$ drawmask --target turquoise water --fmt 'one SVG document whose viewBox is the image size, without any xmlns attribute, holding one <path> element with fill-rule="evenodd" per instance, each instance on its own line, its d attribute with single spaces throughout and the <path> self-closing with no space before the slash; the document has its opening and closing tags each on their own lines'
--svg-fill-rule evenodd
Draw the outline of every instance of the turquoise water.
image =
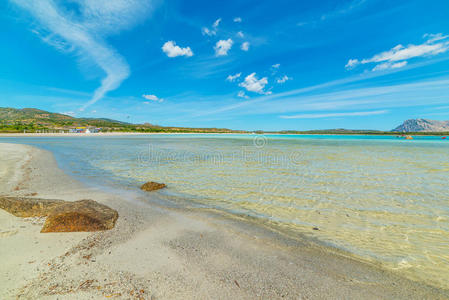
<svg viewBox="0 0 449 300">
<path fill-rule="evenodd" d="M 449 195 L 447 182 L 449 178 L 449 141 L 436 137 L 420 137 L 410 140 L 389 136 L 277 135 L 140 135 L 138 136 L 100 137 L 95 136 L 67 138 L 56 137 L 22 138 L 0 138 L 0 142 L 27 143 L 52 151 L 63 168 L 69 173 L 98 184 L 112 184 L 130 188 L 149 180 L 167 183 L 168 188 L 164 193 L 167 197 L 176 196 L 188 202 L 264 219 L 294 234 L 307 235 L 364 259 L 378 263 L 389 269 L 399 270 L 408 277 L 448 288 L 449 266 Z"/>
</svg>

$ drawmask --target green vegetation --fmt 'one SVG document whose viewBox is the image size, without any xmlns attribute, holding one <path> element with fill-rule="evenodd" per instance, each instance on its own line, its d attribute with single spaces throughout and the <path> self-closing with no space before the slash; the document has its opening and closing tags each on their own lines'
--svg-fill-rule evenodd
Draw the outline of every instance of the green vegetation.
<svg viewBox="0 0 449 300">
<path fill-rule="evenodd" d="M 129 132 L 152 133 L 249 133 L 248 131 L 244 131 L 216 128 L 197 128 L 175 127 L 165 127 L 146 123 L 144 124 L 132 124 L 115 120 L 100 118 L 77 118 L 62 114 L 54 113 L 32 108 L 17 109 L 11 108 L 0 108 L 0 133 L 20 133 L 25 132 L 29 133 L 42 132 L 67 132 L 71 129 L 82 127 L 101 128 L 101 132 Z M 321 130 L 299 131 L 292 130 L 275 132 L 265 131 L 254 131 L 254 133 L 261 134 L 342 134 L 348 135 L 350 134 L 363 135 L 400 135 L 403 133 L 388 131 L 364 130 L 336 129 L 331 129 L 327 130 Z M 406 135 L 428 135 L 449 136 L 449 132 L 407 132 Z"/>
<path fill-rule="evenodd" d="M 67 132 L 71 129 L 82 127 L 101 128 L 101 132 L 130 132 L 153 133 L 161 132 L 162 133 L 242 133 L 245 131 L 236 131 L 227 129 L 213 128 L 195 128 L 173 127 L 166 127 L 149 124 L 132 124 L 115 120 L 100 118 L 77 118 L 62 114 L 49 112 L 32 108 L 17 109 L 11 108 L 0 108 L 0 132 L 5 133 L 21 133 L 25 131 L 29 133 L 40 132 Z"/>
</svg>

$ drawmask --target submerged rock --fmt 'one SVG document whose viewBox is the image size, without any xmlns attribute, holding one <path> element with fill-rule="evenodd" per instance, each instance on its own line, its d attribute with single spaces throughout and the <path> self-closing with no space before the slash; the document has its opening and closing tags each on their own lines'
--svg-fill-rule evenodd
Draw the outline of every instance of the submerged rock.
<svg viewBox="0 0 449 300">
<path fill-rule="evenodd" d="M 104 205 L 98 203 L 92 200 L 79 200 L 81 201 L 67 202 L 56 207 L 50 212 L 42 229 L 41 232 L 66 232 L 95 231 L 99 231 L 111 229 L 115 226 L 115 223 L 118 218 L 118 212 Z"/>
<path fill-rule="evenodd" d="M 146 183 L 141 186 L 141 190 L 147 191 L 148 192 L 161 189 L 166 187 L 166 185 L 162 183 L 152 182 L 151 181 Z"/>
<path fill-rule="evenodd" d="M 0 208 L 14 215 L 14 216 L 26 218 L 29 217 L 37 217 L 48 216 L 52 209 L 66 202 L 62 200 L 53 200 L 32 198 L 16 197 L 0 197 Z"/>
<path fill-rule="evenodd" d="M 18 217 L 28 218 L 31 217 L 47 217 L 41 232 L 67 232 L 90 231 L 98 231 L 112 229 L 115 225 L 115 223 L 118 218 L 118 213 L 109 207 L 91 200 L 82 200 L 73 202 L 69 202 L 61 200 L 52 200 L 32 198 L 16 197 L 4 197 L 0 196 L 0 208 Z"/>
</svg>

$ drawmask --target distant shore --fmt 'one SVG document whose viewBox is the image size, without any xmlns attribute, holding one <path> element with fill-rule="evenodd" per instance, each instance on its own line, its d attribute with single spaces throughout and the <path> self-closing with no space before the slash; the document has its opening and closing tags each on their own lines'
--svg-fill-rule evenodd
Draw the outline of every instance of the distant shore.
<svg viewBox="0 0 449 300">
<path fill-rule="evenodd" d="M 281 133 L 271 132 L 255 133 L 247 132 L 249 133 L 231 132 L 103 132 L 99 133 L 88 133 L 90 134 L 82 133 L 0 133 L 0 137 L 94 137 L 117 136 L 129 136 L 152 135 L 258 135 L 296 135 L 300 136 L 305 135 L 328 136 L 340 136 L 344 135 L 353 136 L 401 136 L 405 135 L 416 136 L 429 136 L 440 137 L 449 136 L 449 134 L 445 133 L 393 133 L 395 132 L 387 133 Z"/>
<path fill-rule="evenodd" d="M 0 143 L 0 195 L 24 196 L 71 201 L 82 199 L 92 199 L 116 209 L 120 214 L 116 227 L 109 231 L 90 233 L 39 233 L 42 220 L 17 218 L 0 209 L 1 234 L 0 261 L 1 269 L 0 298 L 8 299 L 12 298 L 37 299 L 45 297 L 68 297 L 72 299 L 108 297 L 144 299 L 296 299 L 300 298 L 313 299 L 333 298 L 344 299 L 449 299 L 449 293 L 402 277 L 398 275 L 335 253 L 300 238 L 292 240 L 258 223 L 206 209 L 200 210 L 178 207 L 166 206 L 157 194 L 145 194 L 139 191 L 137 182 L 135 190 L 105 191 L 96 187 L 87 187 L 61 171 L 51 153 L 30 146 Z"/>
<path fill-rule="evenodd" d="M 0 133 L 0 137 L 93 137 L 116 136 L 128 136 L 151 135 L 169 135 L 178 134 L 176 135 L 184 134 L 188 135 L 195 134 L 204 134 L 208 135 L 217 134 L 241 134 L 239 133 L 177 133 L 173 132 L 169 133 L 163 132 L 144 133 L 138 132 L 105 132 L 103 133 L 88 133 L 90 134 L 82 133 Z"/>
</svg>

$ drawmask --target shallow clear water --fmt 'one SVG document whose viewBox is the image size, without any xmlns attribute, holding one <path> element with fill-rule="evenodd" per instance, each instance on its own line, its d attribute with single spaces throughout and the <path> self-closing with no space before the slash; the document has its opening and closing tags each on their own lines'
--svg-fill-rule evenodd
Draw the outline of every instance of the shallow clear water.
<svg viewBox="0 0 449 300">
<path fill-rule="evenodd" d="M 361 258 L 381 263 L 384 267 L 399 270 L 408 277 L 421 280 L 442 287 L 449 288 L 449 202 L 449 141 L 436 137 L 418 137 L 411 141 L 393 137 L 371 136 L 197 135 L 149 135 L 141 136 L 70 138 L 0 138 L 0 142 L 12 142 L 32 144 L 53 151 L 60 164 L 68 172 L 93 182 L 133 186 L 149 180 L 167 183 L 169 187 L 164 193 L 183 197 L 198 204 L 257 217 L 272 221 L 274 226 L 281 226 L 293 234 L 297 232 L 314 237 L 325 243 L 350 252 Z"/>
</svg>

